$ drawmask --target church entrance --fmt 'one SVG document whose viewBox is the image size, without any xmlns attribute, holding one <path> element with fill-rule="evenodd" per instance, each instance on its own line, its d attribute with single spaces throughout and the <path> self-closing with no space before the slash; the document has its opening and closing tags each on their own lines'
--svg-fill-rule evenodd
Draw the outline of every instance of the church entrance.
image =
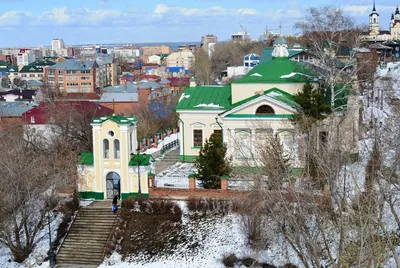
<svg viewBox="0 0 400 268">
<path fill-rule="evenodd" d="M 118 173 L 114 172 L 111 172 L 107 174 L 106 179 L 106 193 L 107 199 L 113 199 L 114 197 L 115 196 L 120 195 L 120 176 Z"/>
</svg>

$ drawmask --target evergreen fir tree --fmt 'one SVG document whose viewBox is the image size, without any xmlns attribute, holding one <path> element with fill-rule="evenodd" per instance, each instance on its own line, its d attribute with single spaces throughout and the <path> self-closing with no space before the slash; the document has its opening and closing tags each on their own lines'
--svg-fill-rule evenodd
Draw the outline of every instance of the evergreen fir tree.
<svg viewBox="0 0 400 268">
<path fill-rule="evenodd" d="M 294 115 L 292 120 L 297 123 L 299 123 L 303 131 L 309 130 L 312 125 L 318 121 L 325 119 L 327 115 L 331 113 L 331 109 L 329 105 L 325 103 L 323 94 L 321 89 L 314 89 L 311 83 L 307 82 L 298 93 L 294 95 L 294 99 L 297 104 L 299 104 L 299 113 Z"/>
<path fill-rule="evenodd" d="M 198 171 L 199 178 L 202 182 L 204 188 L 219 189 L 221 185 L 220 177 L 223 175 L 229 175 L 231 169 L 229 161 L 225 159 L 226 155 L 227 147 L 223 143 L 221 137 L 212 134 L 208 140 L 207 139 L 200 151 L 199 157 L 195 161 L 195 165 Z"/>
</svg>

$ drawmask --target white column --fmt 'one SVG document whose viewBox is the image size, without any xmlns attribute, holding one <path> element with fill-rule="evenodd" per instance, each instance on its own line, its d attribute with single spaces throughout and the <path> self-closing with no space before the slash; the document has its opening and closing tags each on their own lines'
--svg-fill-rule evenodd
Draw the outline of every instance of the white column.
<svg viewBox="0 0 400 268">
<path fill-rule="evenodd" d="M 232 128 L 230 130 L 230 134 L 231 150 L 231 154 L 232 158 L 234 157 L 235 145 L 235 130 L 236 129 Z"/>
<path fill-rule="evenodd" d="M 228 131 L 227 129 L 223 129 L 223 142 L 227 144 L 228 147 L 229 144 Z"/>
<path fill-rule="evenodd" d="M 251 152 L 253 156 L 256 156 L 256 131 L 253 127 L 251 130 L 251 137 L 250 135 L 251 143 Z"/>
<path fill-rule="evenodd" d="M 182 121 L 179 121 L 179 131 L 180 129 L 179 134 L 178 138 L 179 136 L 180 151 L 180 155 L 183 155 L 183 125 Z"/>
</svg>

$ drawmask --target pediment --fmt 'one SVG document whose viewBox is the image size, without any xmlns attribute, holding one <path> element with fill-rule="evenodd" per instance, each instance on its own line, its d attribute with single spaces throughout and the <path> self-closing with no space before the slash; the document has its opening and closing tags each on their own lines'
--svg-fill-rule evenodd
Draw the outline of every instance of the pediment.
<svg viewBox="0 0 400 268">
<path fill-rule="evenodd" d="M 280 90 L 271 89 L 258 94 L 254 96 L 244 100 L 232 105 L 233 106 L 230 110 L 225 112 L 221 115 L 222 117 L 236 115 L 256 115 L 257 110 L 261 107 L 269 109 L 268 107 L 272 108 L 274 114 L 277 115 L 289 116 L 296 113 L 296 103 L 287 96 L 292 97 L 289 93 L 284 92 Z"/>
</svg>

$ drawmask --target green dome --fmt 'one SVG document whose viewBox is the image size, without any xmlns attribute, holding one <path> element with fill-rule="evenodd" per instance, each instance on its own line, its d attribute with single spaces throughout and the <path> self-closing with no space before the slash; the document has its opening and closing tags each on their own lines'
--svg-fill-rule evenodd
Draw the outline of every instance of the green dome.
<svg viewBox="0 0 400 268">
<path fill-rule="evenodd" d="M 239 79 L 232 82 L 233 83 L 297 83 L 309 81 L 314 79 L 315 75 L 312 71 L 304 66 L 304 64 L 284 58 L 274 58 L 273 60 L 260 64 L 255 67 L 251 70 L 243 77 Z"/>
<path fill-rule="evenodd" d="M 286 44 L 287 46 L 287 40 L 285 38 L 281 37 L 277 38 L 276 38 L 273 43 L 274 43 L 274 45 L 282 44 Z"/>
</svg>

